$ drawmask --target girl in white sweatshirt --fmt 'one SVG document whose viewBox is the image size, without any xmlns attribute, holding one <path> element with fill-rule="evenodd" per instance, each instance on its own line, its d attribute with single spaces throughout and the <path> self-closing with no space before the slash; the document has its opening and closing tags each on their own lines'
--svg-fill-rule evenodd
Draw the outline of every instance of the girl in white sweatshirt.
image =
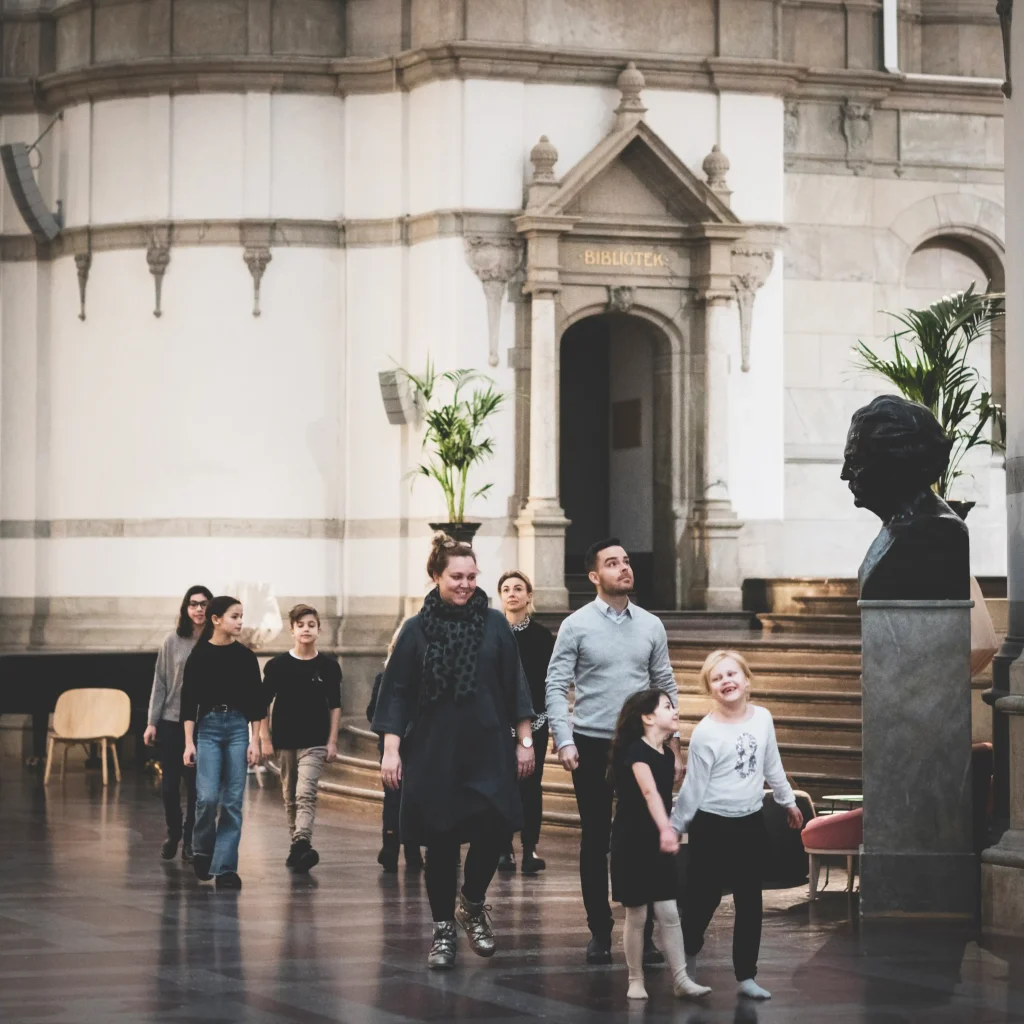
<svg viewBox="0 0 1024 1024">
<path fill-rule="evenodd" d="M 770 993 L 755 982 L 762 921 L 761 874 L 767 851 L 767 835 L 762 813 L 764 787 L 766 779 L 778 804 L 786 809 L 790 826 L 798 830 L 804 823 L 781 763 L 772 717 L 765 708 L 748 704 L 752 677 L 744 657 L 733 650 L 716 650 L 707 657 L 700 674 L 701 685 L 714 701 L 714 709 L 696 726 L 690 738 L 685 779 L 674 806 L 671 822 L 675 832 L 688 834 L 688 863 L 683 905 L 683 933 L 689 971 L 703 945 L 705 932 L 726 888 L 733 891 L 735 909 L 733 963 L 740 994 L 757 999 L 770 999 Z"/>
</svg>

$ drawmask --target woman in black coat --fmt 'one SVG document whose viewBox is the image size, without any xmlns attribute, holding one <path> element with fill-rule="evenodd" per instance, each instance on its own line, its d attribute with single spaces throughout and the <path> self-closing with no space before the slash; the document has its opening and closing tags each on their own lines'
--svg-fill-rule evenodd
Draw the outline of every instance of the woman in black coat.
<svg viewBox="0 0 1024 1024">
<path fill-rule="evenodd" d="M 494 940 L 483 901 L 509 834 L 522 828 L 522 810 L 517 781 L 533 772 L 532 703 L 513 634 L 502 614 L 489 609 L 486 595 L 477 588 L 478 563 L 471 547 L 436 533 L 426 568 L 436 586 L 426 597 L 422 611 L 405 622 L 382 679 L 372 729 L 385 737 L 381 769 L 383 783 L 392 790 L 402 783 L 400 830 L 403 842 L 427 846 L 426 884 L 435 930 L 427 965 L 435 969 L 455 966 L 455 923 L 466 931 L 472 950 L 483 957 L 494 955 Z M 469 842 L 462 891 L 456 894 L 461 843 Z"/>
<path fill-rule="evenodd" d="M 546 711 L 546 675 L 554 644 L 554 634 L 531 617 L 534 610 L 532 602 L 533 588 L 530 579 L 518 569 L 504 573 L 499 579 L 498 590 L 505 616 L 515 636 L 522 665 L 530 688 L 535 718 L 532 725 L 536 766 L 535 771 L 520 782 L 520 793 L 523 806 L 524 822 L 521 837 L 523 852 L 521 870 L 524 875 L 535 875 L 547 866 L 536 854 L 542 818 L 542 779 L 549 738 Z M 498 870 L 515 872 L 516 864 L 510 837 L 508 846 L 499 861 Z"/>
</svg>

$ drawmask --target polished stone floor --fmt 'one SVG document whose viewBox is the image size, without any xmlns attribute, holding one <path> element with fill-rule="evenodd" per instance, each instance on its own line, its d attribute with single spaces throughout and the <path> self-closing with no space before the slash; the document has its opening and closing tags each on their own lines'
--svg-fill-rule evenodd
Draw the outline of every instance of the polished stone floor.
<svg viewBox="0 0 1024 1024">
<path fill-rule="evenodd" d="M 500 878 L 489 893 L 500 950 L 491 962 L 474 958 L 461 939 L 459 968 L 448 974 L 430 974 L 424 967 L 430 919 L 420 875 L 382 876 L 375 862 L 379 826 L 373 815 L 323 800 L 316 838 L 323 860 L 309 877 L 293 877 L 282 867 L 287 844 L 279 791 L 271 777 L 262 790 L 250 779 L 240 865 L 245 888 L 238 894 L 218 893 L 176 862 L 161 862 L 162 816 L 154 780 L 126 774 L 124 783 L 104 790 L 97 775 L 79 771 L 46 787 L 12 760 L 0 762 L 0 1022 L 136 1024 L 143 1022 L 203 1022 L 399 1024 L 408 1021 L 490 1022 L 535 1019 L 577 1024 L 622 1020 L 844 1024 L 1024 1021 L 1024 953 L 1016 948 L 984 948 L 966 931 L 935 926 L 895 925 L 868 930 L 856 928 L 846 896 L 835 890 L 810 909 L 802 889 L 769 895 L 759 980 L 775 993 L 768 1004 L 737 1003 L 729 962 L 730 922 L 726 904 L 712 927 L 698 976 L 716 990 L 701 1007 L 673 1000 L 667 970 L 649 973 L 650 1003 L 627 1008 L 625 970 L 620 951 L 612 968 L 592 968 L 582 962 L 585 933 L 572 834 L 553 831 L 541 841 L 550 869 L 538 879 Z"/>
</svg>

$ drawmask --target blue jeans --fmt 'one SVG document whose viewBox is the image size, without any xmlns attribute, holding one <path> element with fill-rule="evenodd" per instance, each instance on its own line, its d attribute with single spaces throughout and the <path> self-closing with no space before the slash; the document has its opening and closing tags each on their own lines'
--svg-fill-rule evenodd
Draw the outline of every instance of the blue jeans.
<svg viewBox="0 0 1024 1024">
<path fill-rule="evenodd" d="M 194 855 L 212 857 L 210 873 L 215 876 L 229 872 L 237 872 L 238 852 L 242 823 L 242 807 L 247 778 L 248 720 L 238 711 L 224 712 L 208 712 L 197 725 L 198 735 L 196 746 L 196 777 L 197 795 L 193 845 Z"/>
</svg>

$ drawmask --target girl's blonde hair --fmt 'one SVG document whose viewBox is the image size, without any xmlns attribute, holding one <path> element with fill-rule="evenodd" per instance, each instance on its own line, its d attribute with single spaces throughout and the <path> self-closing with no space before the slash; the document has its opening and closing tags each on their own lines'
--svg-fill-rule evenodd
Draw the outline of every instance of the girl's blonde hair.
<svg viewBox="0 0 1024 1024">
<path fill-rule="evenodd" d="M 725 649 L 719 649 L 710 653 L 705 660 L 699 674 L 699 683 L 704 692 L 710 695 L 711 691 L 710 684 L 710 677 L 713 670 L 723 661 L 730 658 L 735 661 L 748 681 L 752 683 L 753 679 L 749 666 L 744 656 L 735 650 Z"/>
</svg>

